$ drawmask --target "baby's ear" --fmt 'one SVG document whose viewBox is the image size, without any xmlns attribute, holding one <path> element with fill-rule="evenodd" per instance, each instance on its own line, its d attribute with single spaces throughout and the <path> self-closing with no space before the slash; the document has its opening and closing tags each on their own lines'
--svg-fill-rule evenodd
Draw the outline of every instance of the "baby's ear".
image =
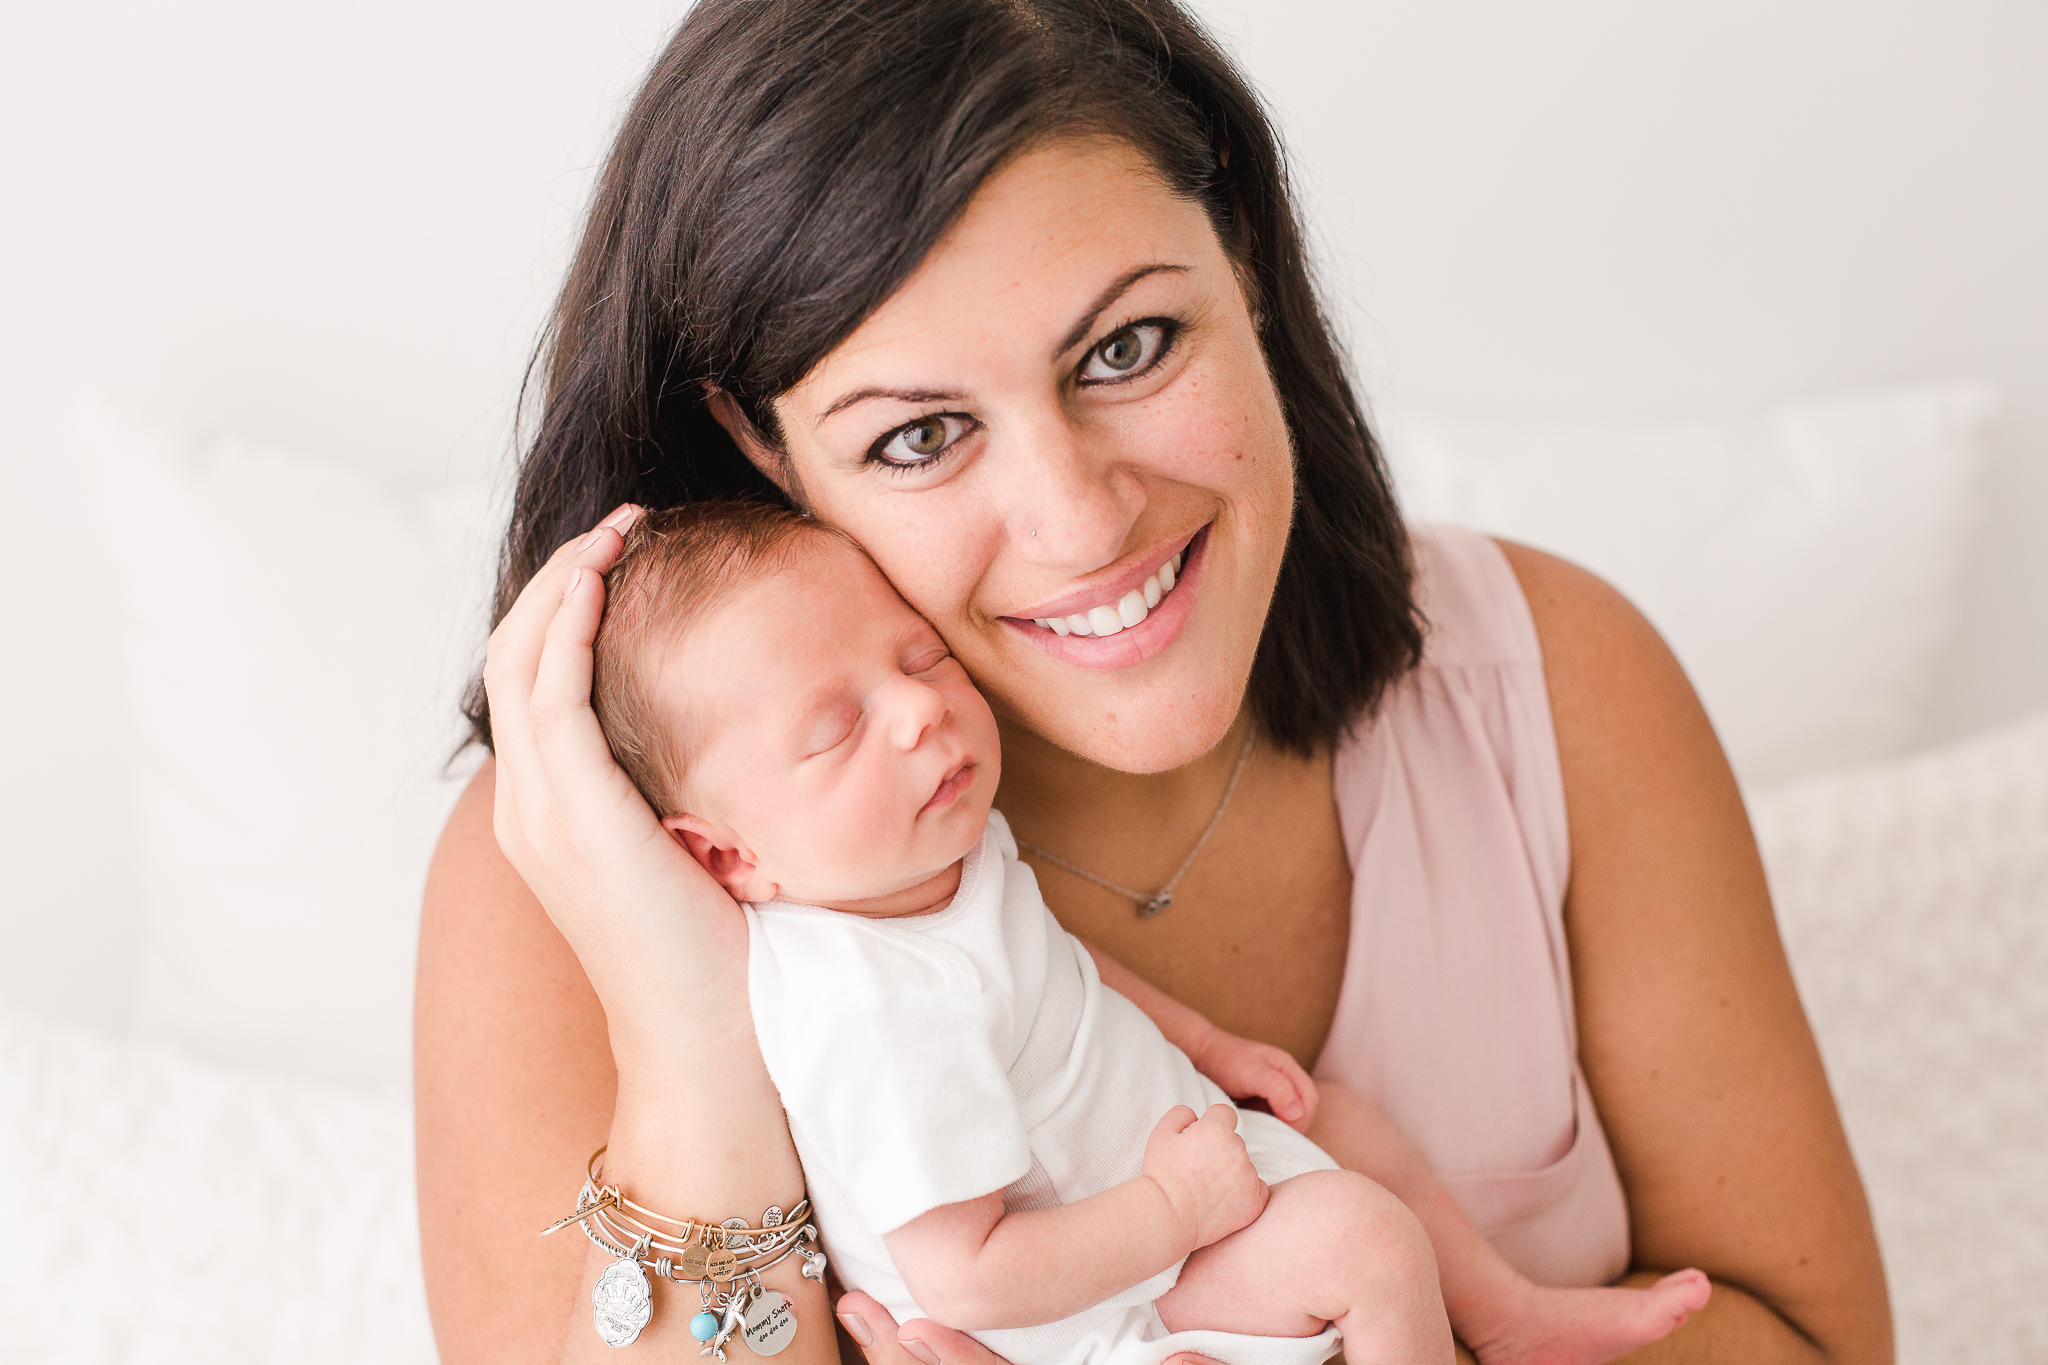
<svg viewBox="0 0 2048 1365">
<path fill-rule="evenodd" d="M 752 853 L 730 826 L 690 814 L 683 814 L 665 818 L 662 823 L 676 841 L 717 881 L 737 900 L 748 904 L 774 900 L 777 890 L 776 884 L 764 877 Z"/>
</svg>

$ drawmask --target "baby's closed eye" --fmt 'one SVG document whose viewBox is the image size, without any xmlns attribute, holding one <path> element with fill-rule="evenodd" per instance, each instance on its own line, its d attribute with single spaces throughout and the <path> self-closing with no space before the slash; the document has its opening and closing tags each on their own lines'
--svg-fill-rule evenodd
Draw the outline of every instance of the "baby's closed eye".
<svg viewBox="0 0 2048 1365">
<path fill-rule="evenodd" d="M 801 749 L 805 759 L 817 757 L 836 749 L 856 732 L 863 714 L 860 707 L 850 703 L 821 710 L 810 718 L 805 729 Z"/>
</svg>

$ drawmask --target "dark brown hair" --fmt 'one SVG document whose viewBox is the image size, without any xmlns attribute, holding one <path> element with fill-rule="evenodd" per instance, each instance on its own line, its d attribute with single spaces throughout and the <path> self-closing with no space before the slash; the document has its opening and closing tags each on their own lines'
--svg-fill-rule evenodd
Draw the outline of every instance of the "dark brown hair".
<svg viewBox="0 0 2048 1365">
<path fill-rule="evenodd" d="M 606 576 L 606 609 L 594 642 L 592 705 L 615 759 L 661 818 L 682 812 L 689 754 L 697 746 L 681 715 L 657 695 L 658 671 L 686 630 L 744 585 L 787 565 L 799 535 L 830 536 L 852 546 L 851 539 L 790 509 L 716 499 L 648 513 L 629 530 L 620 556 Z"/>
<path fill-rule="evenodd" d="M 772 407 L 912 273 L 991 173 L 1021 151 L 1059 135 L 1106 134 L 1129 140 L 1175 192 L 1203 206 L 1246 281 L 1293 444 L 1297 489 L 1290 536 L 1247 692 L 1264 733 L 1303 754 L 1331 743 L 1419 658 L 1421 639 L 1403 530 L 1382 462 L 1315 294 L 1278 144 L 1264 110 L 1231 63 L 1173 0 L 700 0 L 655 63 L 622 125 L 595 192 L 587 228 L 534 365 L 546 400 L 519 476 L 494 610 L 499 619 L 555 548 L 628 500 L 656 508 L 712 498 L 784 501 L 707 411 L 706 385 L 727 391 L 769 441 L 780 439 Z M 488 705 L 475 684 L 465 705 L 478 739 L 489 743 Z"/>
</svg>

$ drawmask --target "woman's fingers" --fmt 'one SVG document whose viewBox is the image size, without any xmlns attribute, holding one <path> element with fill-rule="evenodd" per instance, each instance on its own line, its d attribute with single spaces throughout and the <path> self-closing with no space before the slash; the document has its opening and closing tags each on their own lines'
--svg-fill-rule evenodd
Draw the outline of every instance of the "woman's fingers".
<svg viewBox="0 0 2048 1365">
<path fill-rule="evenodd" d="M 525 587 L 492 634 L 486 658 L 485 681 L 492 712 L 494 741 L 502 748 L 508 743 L 515 750 L 531 747 L 528 704 L 547 633 L 561 603 L 563 581 L 570 570 L 579 568 L 602 573 L 611 567 L 623 543 L 623 535 L 641 512 L 630 504 L 617 509 L 595 530 L 561 547 Z"/>
<path fill-rule="evenodd" d="M 835 1313 L 849 1335 L 858 1343 L 869 1365 L 1009 1365 L 1006 1361 L 969 1335 L 926 1319 L 915 1319 L 899 1327 L 886 1309 L 866 1294 L 855 1291 L 843 1295 L 835 1305 Z"/>
<path fill-rule="evenodd" d="M 592 645 L 602 616 L 605 588 L 599 571 L 572 564 L 563 578 L 561 600 L 545 632 L 531 692 L 530 716 L 545 768 L 561 777 L 585 776 L 589 763 L 601 752 L 607 769 L 610 757 L 590 704 L 593 669 Z"/>
</svg>

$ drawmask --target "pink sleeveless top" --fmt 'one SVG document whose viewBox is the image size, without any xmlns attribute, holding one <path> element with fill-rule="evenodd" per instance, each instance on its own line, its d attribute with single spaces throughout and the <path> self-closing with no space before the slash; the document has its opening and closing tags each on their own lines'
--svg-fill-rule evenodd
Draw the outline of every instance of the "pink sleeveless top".
<svg viewBox="0 0 2048 1365">
<path fill-rule="evenodd" d="M 1579 1070 L 1573 997 L 1561 911 L 1570 869 L 1566 809 L 1539 642 L 1520 584 L 1496 543 L 1480 534 L 1446 526 L 1412 529 L 1419 602 L 1427 622 L 1424 661 L 1389 692 L 1377 717 L 1340 746 L 1335 757 L 1336 798 L 1354 882 L 1348 959 L 1331 1035 L 1314 1073 L 1376 1102 L 1411 1141 L 1482 1231 L 1510 1262 L 1538 1282 L 1562 1286 L 1603 1284 L 1625 1272 L 1630 1254 L 1627 1206 L 1603 1130 Z"/>
</svg>

